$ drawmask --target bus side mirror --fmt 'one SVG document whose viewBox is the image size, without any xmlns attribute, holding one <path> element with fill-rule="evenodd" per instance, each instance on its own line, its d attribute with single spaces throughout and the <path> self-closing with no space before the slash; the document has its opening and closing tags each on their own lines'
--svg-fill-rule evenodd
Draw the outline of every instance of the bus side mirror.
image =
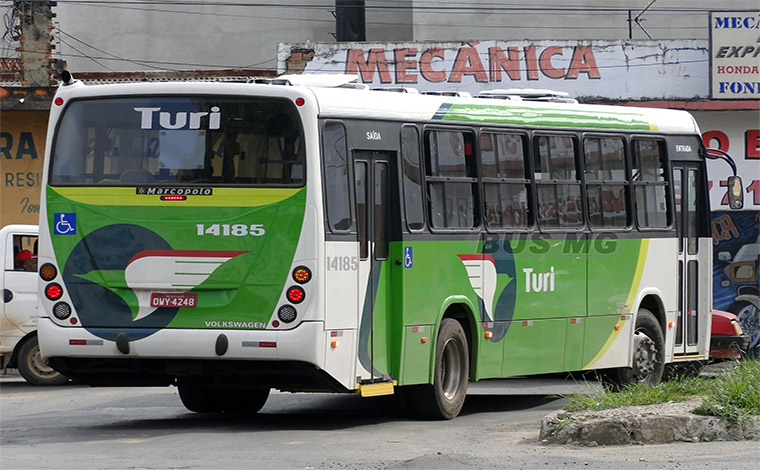
<svg viewBox="0 0 760 470">
<path fill-rule="evenodd" d="M 732 209 L 743 209 L 743 191 L 741 178 L 738 176 L 729 176 L 727 181 L 728 191 L 729 207 Z"/>
</svg>

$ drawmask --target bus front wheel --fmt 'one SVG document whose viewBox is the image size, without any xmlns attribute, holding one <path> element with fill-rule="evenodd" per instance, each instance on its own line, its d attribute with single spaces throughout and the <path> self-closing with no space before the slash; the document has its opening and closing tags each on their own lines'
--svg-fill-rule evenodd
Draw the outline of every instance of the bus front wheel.
<svg viewBox="0 0 760 470">
<path fill-rule="evenodd" d="M 631 367 L 618 368 L 605 375 L 605 382 L 617 390 L 626 385 L 639 383 L 651 385 L 655 385 L 661 381 L 665 372 L 664 355 L 664 338 L 662 329 L 656 317 L 649 310 L 641 309 L 638 313 L 633 338 L 633 358 Z"/>
<path fill-rule="evenodd" d="M 408 391 L 413 411 L 422 418 L 433 419 L 452 419 L 459 414 L 465 401 L 469 376 L 469 365 L 468 342 L 464 331 L 459 322 L 453 319 L 444 319 L 441 323 L 436 345 L 433 379 L 432 385 L 421 385 L 410 387 Z"/>
</svg>

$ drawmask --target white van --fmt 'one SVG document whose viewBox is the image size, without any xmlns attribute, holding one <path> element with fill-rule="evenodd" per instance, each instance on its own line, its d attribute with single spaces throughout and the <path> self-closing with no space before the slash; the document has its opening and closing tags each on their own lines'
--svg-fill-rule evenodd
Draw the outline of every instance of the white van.
<svg viewBox="0 0 760 470">
<path fill-rule="evenodd" d="M 3 301 L 0 305 L 0 364 L 3 370 L 16 367 L 27 382 L 37 385 L 55 385 L 65 383 L 68 379 L 44 363 L 40 355 L 37 336 L 37 291 L 38 277 L 36 264 L 38 227 L 33 225 L 9 225 L 0 229 L 0 258 L 3 264 L 0 279 L 0 288 L 3 292 Z"/>
</svg>

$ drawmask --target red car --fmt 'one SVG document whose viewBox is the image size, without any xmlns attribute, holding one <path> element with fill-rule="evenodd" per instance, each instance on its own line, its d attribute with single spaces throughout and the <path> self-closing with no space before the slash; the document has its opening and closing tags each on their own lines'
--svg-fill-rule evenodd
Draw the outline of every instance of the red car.
<svg viewBox="0 0 760 470">
<path fill-rule="evenodd" d="M 712 313 L 712 326 L 710 355 L 715 360 L 727 360 L 740 359 L 750 344 L 750 335 L 745 333 L 740 326 L 738 317 L 731 313 L 714 309 Z"/>
</svg>

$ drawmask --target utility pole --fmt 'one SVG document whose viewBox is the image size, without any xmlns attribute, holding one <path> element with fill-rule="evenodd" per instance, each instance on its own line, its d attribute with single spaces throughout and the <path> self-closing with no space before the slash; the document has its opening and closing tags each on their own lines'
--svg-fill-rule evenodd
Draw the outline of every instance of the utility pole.
<svg viewBox="0 0 760 470">
<path fill-rule="evenodd" d="M 53 41 L 52 28 L 52 20 L 55 16 L 52 12 L 52 7 L 56 6 L 56 2 L 33 1 L 14 1 L 14 8 L 21 21 L 22 33 L 20 39 L 20 56 L 22 64 L 22 85 L 30 87 L 51 87 L 51 76 L 57 61 L 52 58 Z"/>
<path fill-rule="evenodd" d="M 340 42 L 347 42 L 366 41 L 365 0 L 336 0 L 336 39 Z"/>
</svg>

